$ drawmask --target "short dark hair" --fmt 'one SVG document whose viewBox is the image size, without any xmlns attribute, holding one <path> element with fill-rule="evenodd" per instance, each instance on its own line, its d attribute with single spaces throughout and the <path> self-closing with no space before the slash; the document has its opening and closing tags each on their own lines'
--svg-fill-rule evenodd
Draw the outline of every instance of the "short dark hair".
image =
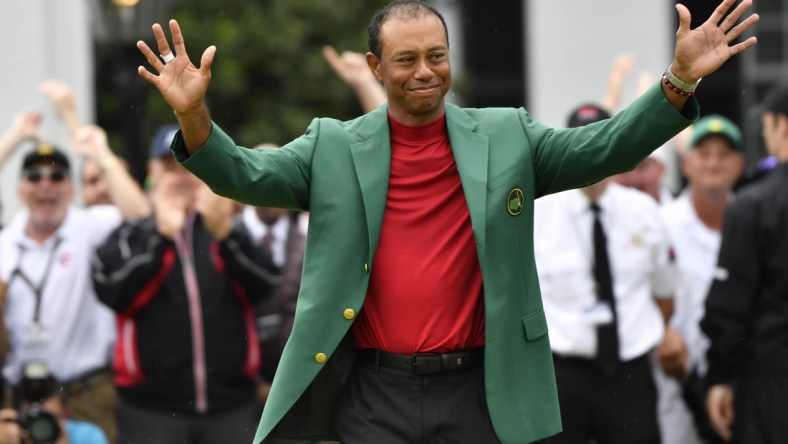
<svg viewBox="0 0 788 444">
<path fill-rule="evenodd" d="M 769 112 L 776 115 L 780 115 L 780 114 L 788 116 L 788 84 L 777 84 L 768 91 L 761 105 L 761 112 Z"/>
<path fill-rule="evenodd" d="M 445 20 L 439 11 L 419 0 L 396 0 L 377 11 L 372 18 L 368 27 L 368 42 L 370 51 L 377 57 L 381 58 L 382 45 L 380 39 L 380 31 L 383 25 L 392 15 L 398 18 L 418 18 L 427 15 L 433 15 L 439 18 L 444 28 L 446 34 L 447 44 L 448 42 L 448 31 Z"/>
</svg>

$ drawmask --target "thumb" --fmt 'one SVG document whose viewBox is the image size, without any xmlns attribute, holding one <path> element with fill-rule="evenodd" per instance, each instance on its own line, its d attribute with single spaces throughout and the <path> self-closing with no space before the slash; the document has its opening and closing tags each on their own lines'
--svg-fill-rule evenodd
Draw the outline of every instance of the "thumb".
<svg viewBox="0 0 788 444">
<path fill-rule="evenodd" d="M 325 45 L 322 50 L 323 55 L 326 60 L 332 65 L 336 65 L 339 59 L 339 55 L 334 47 L 329 45 Z"/>
<path fill-rule="evenodd" d="M 691 17 L 690 12 L 682 3 L 676 3 L 676 9 L 678 14 L 679 22 L 679 28 L 677 33 L 684 33 L 690 31 Z"/>
<path fill-rule="evenodd" d="M 201 57 L 200 67 L 200 71 L 204 74 L 206 73 L 210 73 L 210 69 L 217 50 L 216 46 L 212 45 L 205 50 Z"/>
</svg>

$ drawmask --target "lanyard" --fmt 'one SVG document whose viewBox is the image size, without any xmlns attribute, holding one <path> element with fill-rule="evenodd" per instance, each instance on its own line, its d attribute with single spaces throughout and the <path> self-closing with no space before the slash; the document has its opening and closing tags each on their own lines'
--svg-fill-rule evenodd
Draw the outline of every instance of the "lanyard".
<svg viewBox="0 0 788 444">
<path fill-rule="evenodd" d="M 34 284 L 28 275 L 21 270 L 21 264 L 23 256 L 27 249 L 24 245 L 18 244 L 20 252 L 18 262 L 11 275 L 10 282 L 14 277 L 19 276 L 26 285 L 33 291 L 35 298 L 35 305 L 32 323 L 39 324 L 42 297 L 44 288 L 48 280 L 57 250 L 62 241 L 61 237 L 57 237 L 54 242 L 49 254 L 46 266 L 41 280 L 38 285 Z"/>
</svg>

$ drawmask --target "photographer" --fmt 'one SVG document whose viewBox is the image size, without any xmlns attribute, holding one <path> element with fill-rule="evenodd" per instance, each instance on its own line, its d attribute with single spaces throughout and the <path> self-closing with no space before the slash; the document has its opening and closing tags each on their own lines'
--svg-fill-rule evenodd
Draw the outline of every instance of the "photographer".
<svg viewBox="0 0 788 444">
<path fill-rule="evenodd" d="M 7 408 L 0 410 L 0 444 L 108 444 L 108 440 L 99 427 L 92 423 L 68 419 L 68 405 L 62 394 L 61 386 L 49 373 L 46 365 L 40 362 L 32 362 L 24 365 L 22 369 L 22 379 L 14 390 L 16 409 Z"/>
</svg>

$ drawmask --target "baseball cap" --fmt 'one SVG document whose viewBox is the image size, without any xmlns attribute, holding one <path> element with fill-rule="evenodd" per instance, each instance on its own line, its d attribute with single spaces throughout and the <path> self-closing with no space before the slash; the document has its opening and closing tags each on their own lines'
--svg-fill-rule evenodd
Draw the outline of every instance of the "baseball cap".
<svg viewBox="0 0 788 444">
<path fill-rule="evenodd" d="M 70 165 L 67 157 L 64 152 L 53 145 L 49 143 L 42 143 L 38 145 L 24 156 L 22 164 L 22 170 L 26 169 L 38 163 L 49 163 L 53 165 L 58 165 L 66 169 L 70 169 Z"/>
<path fill-rule="evenodd" d="M 788 116 L 788 84 L 779 84 L 768 91 L 764 99 L 760 108 L 761 112 L 770 112 L 774 114 L 782 114 Z"/>
<path fill-rule="evenodd" d="M 570 113 L 567 123 L 567 127 L 572 128 L 583 126 L 610 118 L 611 116 L 609 113 L 598 105 L 589 103 L 579 106 Z"/>
<path fill-rule="evenodd" d="M 720 136 L 726 139 L 731 143 L 735 150 L 740 151 L 742 148 L 742 135 L 738 126 L 728 118 L 720 115 L 710 115 L 700 119 L 693 125 L 688 147 L 693 148 L 699 144 L 701 140 L 713 135 Z"/>
<path fill-rule="evenodd" d="M 154 134 L 151 140 L 151 143 L 149 156 L 151 159 L 163 157 L 171 155 L 170 147 L 177 131 L 179 130 L 179 126 L 175 124 L 167 124 L 159 127 Z"/>
</svg>

